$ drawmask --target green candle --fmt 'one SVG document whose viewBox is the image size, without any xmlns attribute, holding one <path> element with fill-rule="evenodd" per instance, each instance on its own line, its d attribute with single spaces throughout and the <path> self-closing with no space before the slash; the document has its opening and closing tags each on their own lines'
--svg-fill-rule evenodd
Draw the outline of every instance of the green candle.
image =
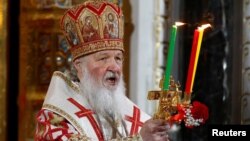
<svg viewBox="0 0 250 141">
<path fill-rule="evenodd" d="M 176 38 L 177 29 L 177 25 L 173 25 L 171 30 L 170 41 L 168 52 L 166 65 L 165 74 L 163 89 L 164 90 L 169 90 L 170 75 L 172 67 L 174 54 L 174 49 Z"/>
</svg>

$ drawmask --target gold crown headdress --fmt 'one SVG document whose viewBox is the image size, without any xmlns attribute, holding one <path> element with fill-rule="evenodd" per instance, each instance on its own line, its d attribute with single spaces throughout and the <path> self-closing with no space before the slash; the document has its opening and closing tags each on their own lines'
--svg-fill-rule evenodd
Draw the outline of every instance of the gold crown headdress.
<svg viewBox="0 0 250 141">
<path fill-rule="evenodd" d="M 124 21 L 122 11 L 120 7 L 112 3 L 106 1 L 100 0 L 90 0 L 92 1 L 87 1 L 68 10 L 67 10 L 61 20 L 61 27 L 66 38 L 68 42 L 71 47 L 72 59 L 74 60 L 79 57 L 85 55 L 95 52 L 103 50 L 111 49 L 115 49 L 124 51 L 123 44 L 124 25 Z"/>
</svg>

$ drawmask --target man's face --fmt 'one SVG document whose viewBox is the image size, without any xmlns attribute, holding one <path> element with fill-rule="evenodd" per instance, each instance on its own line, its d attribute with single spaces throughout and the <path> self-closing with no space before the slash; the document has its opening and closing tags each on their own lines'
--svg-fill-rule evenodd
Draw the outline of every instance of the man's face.
<svg viewBox="0 0 250 141">
<path fill-rule="evenodd" d="M 98 84 L 96 85 L 102 86 L 110 90 L 112 90 L 116 89 L 119 82 L 121 78 L 122 73 L 123 59 L 123 52 L 119 50 L 104 50 L 106 51 L 101 51 L 91 54 L 87 56 L 86 64 L 88 71 L 95 80 L 94 81 Z"/>
</svg>

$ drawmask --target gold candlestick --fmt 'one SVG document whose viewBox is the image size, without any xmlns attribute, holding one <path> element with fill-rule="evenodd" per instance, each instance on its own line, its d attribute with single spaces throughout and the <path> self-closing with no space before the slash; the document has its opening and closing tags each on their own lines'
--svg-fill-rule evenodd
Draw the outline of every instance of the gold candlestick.
<svg viewBox="0 0 250 141">
<path fill-rule="evenodd" d="M 170 78 L 169 90 L 163 90 L 163 81 L 164 79 L 162 78 L 159 85 L 161 89 L 160 91 L 150 91 L 149 90 L 147 99 L 150 100 L 159 100 L 158 106 L 156 111 L 153 117 L 157 119 L 170 120 L 171 116 L 175 115 L 178 111 L 177 110 L 177 105 L 180 104 L 185 106 L 189 106 L 190 102 L 190 95 L 189 97 L 186 93 L 183 98 L 182 92 L 183 91 L 179 90 L 180 86 L 180 84 L 175 82 L 172 76 Z"/>
</svg>

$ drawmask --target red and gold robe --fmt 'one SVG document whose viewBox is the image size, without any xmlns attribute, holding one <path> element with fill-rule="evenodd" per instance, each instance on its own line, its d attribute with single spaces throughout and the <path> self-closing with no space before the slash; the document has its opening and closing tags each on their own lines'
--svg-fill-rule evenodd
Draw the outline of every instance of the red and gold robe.
<svg viewBox="0 0 250 141">
<path fill-rule="evenodd" d="M 102 121 L 97 114 L 92 111 L 85 97 L 80 94 L 78 84 L 71 81 L 61 72 L 54 72 L 48 91 L 43 104 L 42 108 L 37 115 L 36 119 L 37 123 L 35 138 L 36 141 L 53 140 L 85 140 L 102 141 L 107 140 L 104 133 L 102 133 L 106 130 L 101 127 Z M 151 117 L 145 113 L 138 108 L 132 101 L 125 97 L 124 102 L 121 107 L 122 121 L 114 124 L 117 130 L 122 136 L 128 140 L 136 140 L 139 131 L 144 122 Z M 119 136 L 118 138 L 112 138 L 112 140 L 122 140 Z M 107 134 L 112 131 L 106 131 Z"/>
</svg>

